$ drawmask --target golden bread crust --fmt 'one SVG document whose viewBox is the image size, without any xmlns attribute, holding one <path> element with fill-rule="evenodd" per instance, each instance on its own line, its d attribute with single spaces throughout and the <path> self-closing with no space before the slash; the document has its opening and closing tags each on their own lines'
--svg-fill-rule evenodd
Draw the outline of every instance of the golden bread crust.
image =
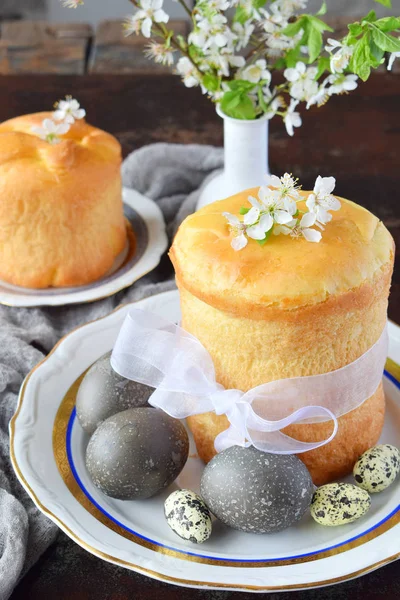
<svg viewBox="0 0 400 600">
<path fill-rule="evenodd" d="M 19 117 L 0 124 L 0 278 L 15 285 L 37 288 L 82 285 L 100 278 L 111 268 L 116 258 L 124 249 L 127 237 L 122 204 L 122 188 L 120 171 L 121 159 L 121 146 L 114 137 L 80 120 L 75 122 L 59 144 L 51 145 L 32 133 L 32 127 L 41 125 L 44 118 L 49 118 L 52 113 L 37 113 Z"/>
<path fill-rule="evenodd" d="M 207 206 L 187 218 L 181 225 L 174 240 L 170 253 L 178 281 L 194 295 L 213 306 L 235 315 L 248 316 L 254 319 L 269 318 L 272 309 L 284 309 L 288 311 L 309 306 L 313 309 L 316 304 L 352 291 L 370 279 L 376 271 L 391 261 L 394 249 L 393 239 L 383 224 L 367 210 L 345 199 L 341 199 L 342 209 L 333 213 L 332 221 L 327 226 L 320 243 L 311 243 L 302 238 L 294 239 L 289 236 L 271 236 L 267 244 L 261 247 L 253 239 L 239 252 L 232 249 L 229 228 L 223 214 L 224 210 L 238 215 L 240 207 L 249 205 L 247 197 L 258 193 L 255 188 Z"/>
</svg>

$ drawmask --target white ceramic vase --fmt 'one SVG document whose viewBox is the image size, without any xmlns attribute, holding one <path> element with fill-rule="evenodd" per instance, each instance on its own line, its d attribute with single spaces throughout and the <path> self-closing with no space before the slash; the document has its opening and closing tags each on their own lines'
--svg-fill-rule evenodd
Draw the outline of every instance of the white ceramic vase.
<svg viewBox="0 0 400 600">
<path fill-rule="evenodd" d="M 228 117 L 217 107 L 217 112 L 224 122 L 224 169 L 207 183 L 202 191 L 197 205 L 198 209 L 217 200 L 222 199 L 251 187 L 259 186 L 264 184 L 266 175 L 269 175 L 268 158 L 268 119 L 264 118 L 252 120 L 241 120 Z"/>
</svg>

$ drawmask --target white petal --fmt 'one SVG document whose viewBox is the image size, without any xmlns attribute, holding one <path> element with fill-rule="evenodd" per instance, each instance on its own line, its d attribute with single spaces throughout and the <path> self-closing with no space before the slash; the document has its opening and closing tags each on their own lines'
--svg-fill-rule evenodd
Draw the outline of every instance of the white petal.
<svg viewBox="0 0 400 600">
<path fill-rule="evenodd" d="M 297 70 L 293 68 L 289 68 L 284 70 L 284 77 L 290 82 L 294 82 L 298 80 L 299 78 L 299 74 Z"/>
<path fill-rule="evenodd" d="M 314 212 L 308 212 L 303 215 L 300 222 L 300 227 L 302 228 L 306 228 L 310 227 L 315 224 L 316 218 L 316 216 Z"/>
<path fill-rule="evenodd" d="M 328 38 L 327 41 L 327 43 L 333 48 L 328 49 L 329 48 L 326 48 L 328 51 L 334 48 L 341 47 L 342 46 L 341 42 L 338 41 L 332 38 Z"/>
<path fill-rule="evenodd" d="M 248 196 L 248 199 L 252 206 L 260 210 L 262 210 L 263 206 L 257 199 L 251 196 Z"/>
<path fill-rule="evenodd" d="M 236 227 L 241 225 L 241 223 L 238 217 L 228 212 L 223 212 L 222 215 L 226 218 L 228 222 L 231 226 Z"/>
<path fill-rule="evenodd" d="M 316 217 L 319 222 L 324 225 L 331 221 L 332 217 L 332 215 L 324 209 L 320 207 L 319 207 L 316 213 Z"/>
<path fill-rule="evenodd" d="M 236 251 L 238 251 L 242 249 L 247 245 L 248 241 L 245 235 L 242 232 L 242 234 L 233 238 L 231 242 L 231 247 Z"/>
<path fill-rule="evenodd" d="M 316 230 L 307 228 L 302 230 L 302 233 L 306 240 L 310 242 L 314 242 L 317 243 L 321 240 L 322 236 L 320 232 Z"/>
<path fill-rule="evenodd" d="M 75 113 L 74 115 L 76 119 L 81 119 L 85 117 L 86 116 L 86 112 L 85 109 L 78 109 Z"/>
<path fill-rule="evenodd" d="M 316 198 L 314 194 L 310 194 L 307 199 L 306 201 L 306 205 L 309 210 L 310 211 L 314 210 L 314 208 L 316 204 Z"/>
<path fill-rule="evenodd" d="M 269 214 L 265 214 L 261 216 L 260 223 L 259 223 L 265 232 L 268 232 L 271 228 L 273 225 L 273 219 L 271 215 Z"/>
<path fill-rule="evenodd" d="M 306 71 L 306 64 L 300 61 L 298 62 L 297 63 L 295 68 L 300 74 L 304 74 Z"/>
<path fill-rule="evenodd" d="M 57 126 L 55 122 L 54 124 L 54 121 L 48 118 L 44 119 L 42 124 L 44 129 L 49 133 L 55 133 L 56 131 Z"/>
<path fill-rule="evenodd" d="M 53 116 L 54 119 L 58 121 L 61 120 L 63 120 L 65 117 L 65 111 L 60 109 L 58 109 L 54 111 L 52 116 Z"/>
<path fill-rule="evenodd" d="M 282 224 L 286 224 L 292 221 L 292 215 L 288 212 L 283 210 L 275 210 L 274 213 L 274 218 L 277 223 Z"/>
<path fill-rule="evenodd" d="M 150 18 L 146 18 L 142 23 L 141 28 L 142 35 L 147 38 L 150 38 L 151 34 L 152 22 Z"/>
<path fill-rule="evenodd" d="M 244 216 L 243 222 L 247 225 L 252 225 L 258 221 L 260 215 L 260 211 L 257 207 L 252 207 Z"/>
<path fill-rule="evenodd" d="M 256 240 L 260 240 L 264 239 L 266 232 L 264 228 L 262 227 L 260 223 L 258 224 L 248 228 L 246 232 L 248 237 L 249 237 Z"/>
<path fill-rule="evenodd" d="M 58 134 L 62 135 L 66 133 L 70 130 L 70 125 L 67 123 L 65 122 L 58 125 L 57 130 L 57 134 Z"/>
<path fill-rule="evenodd" d="M 268 180 L 268 185 L 276 188 L 280 187 L 281 183 L 280 179 L 278 176 L 274 175 L 270 175 L 269 179 Z"/>
</svg>

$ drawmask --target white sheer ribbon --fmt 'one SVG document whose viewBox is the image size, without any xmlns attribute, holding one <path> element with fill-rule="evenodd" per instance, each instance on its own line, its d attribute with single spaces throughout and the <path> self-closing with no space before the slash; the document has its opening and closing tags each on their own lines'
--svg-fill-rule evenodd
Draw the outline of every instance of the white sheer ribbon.
<svg viewBox="0 0 400 600">
<path fill-rule="evenodd" d="M 386 326 L 378 341 L 361 357 L 341 369 L 320 375 L 283 379 L 264 384 L 245 392 L 235 389 L 226 389 L 216 381 L 213 362 L 210 355 L 198 340 L 179 326 L 155 314 L 137 309 L 131 309 L 123 324 L 112 353 L 111 364 L 114 370 L 124 377 L 156 388 L 149 401 L 152 406 L 160 408 L 171 416 L 180 419 L 193 415 L 214 411 L 218 415 L 225 414 L 230 424 L 229 428 L 217 436 L 214 447 L 219 452 L 233 445 L 249 446 L 253 445 L 261 451 L 282 454 L 302 453 L 329 443 L 337 433 L 338 418 L 358 407 L 375 392 L 381 380 L 387 354 L 388 338 Z M 310 423 L 333 420 L 333 431 L 327 439 L 315 442 L 301 442 L 286 435 L 280 431 L 291 424 L 303 422 Z"/>
</svg>

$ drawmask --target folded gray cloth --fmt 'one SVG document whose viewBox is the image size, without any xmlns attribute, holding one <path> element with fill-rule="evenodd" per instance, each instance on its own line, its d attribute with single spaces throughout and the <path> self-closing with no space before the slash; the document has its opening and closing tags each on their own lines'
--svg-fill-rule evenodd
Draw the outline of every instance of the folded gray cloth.
<svg viewBox="0 0 400 600">
<path fill-rule="evenodd" d="M 109 298 L 89 304 L 43 308 L 13 308 L 0 306 L 0 600 L 5 600 L 9 597 L 17 582 L 56 538 L 59 529 L 36 508 L 17 480 L 10 463 L 8 425 L 16 407 L 19 389 L 25 376 L 52 348 L 60 338 L 75 327 L 109 313 L 119 304 L 138 300 L 147 296 L 174 288 L 172 268 L 167 261 L 162 261 L 159 267 L 127 289 Z M 194 210 L 201 185 L 214 170 L 221 168 L 223 159 L 222 150 L 210 146 L 154 144 L 133 152 L 123 163 L 123 181 L 125 186 L 132 187 L 155 200 L 162 210 L 170 235 L 185 216 Z"/>
</svg>

